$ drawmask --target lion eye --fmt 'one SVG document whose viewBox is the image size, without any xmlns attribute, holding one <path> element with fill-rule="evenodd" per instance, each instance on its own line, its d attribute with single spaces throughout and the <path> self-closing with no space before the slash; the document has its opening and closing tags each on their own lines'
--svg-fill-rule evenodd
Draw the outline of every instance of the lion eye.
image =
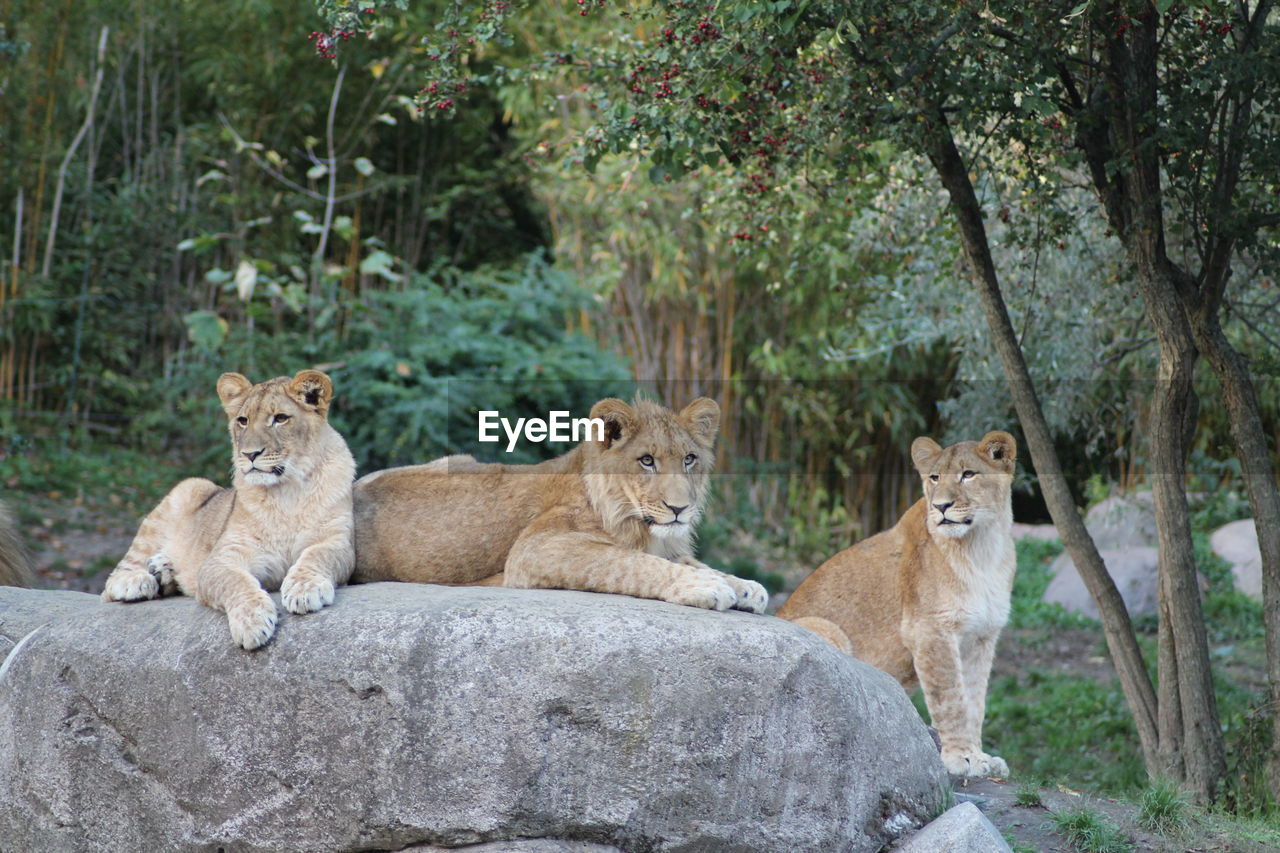
<svg viewBox="0 0 1280 853">
<path fill-rule="evenodd" d="M 937 474 L 932 474 L 928 476 L 930 480 L 935 483 L 939 481 L 939 475 Z"/>
<path fill-rule="evenodd" d="M 976 472 L 970 470 L 966 470 L 962 472 L 961 477 L 962 480 L 967 480 L 971 479 L 976 476 Z"/>
<path fill-rule="evenodd" d="M 247 416 L 240 416 L 236 418 L 236 424 L 242 427 L 247 426 L 248 420 Z"/>
<path fill-rule="evenodd" d="M 697 460 L 696 454 L 690 453 L 684 459 L 684 464 L 686 468 L 692 467 Z"/>
<path fill-rule="evenodd" d="M 654 469 L 654 459 L 651 454 L 646 454 L 638 458 L 638 460 L 644 469 Z"/>
<path fill-rule="evenodd" d="M 281 424 L 286 422 L 290 419 L 290 415 L 283 413 L 278 413 L 274 415 L 272 420 L 273 424 Z"/>
</svg>

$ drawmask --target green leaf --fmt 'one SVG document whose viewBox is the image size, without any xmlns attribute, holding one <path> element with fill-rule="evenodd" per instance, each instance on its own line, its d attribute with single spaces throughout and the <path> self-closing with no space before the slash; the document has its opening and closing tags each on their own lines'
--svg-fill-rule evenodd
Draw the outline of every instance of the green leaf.
<svg viewBox="0 0 1280 853">
<path fill-rule="evenodd" d="M 374 172 L 375 168 L 372 162 L 366 157 L 358 157 L 354 162 L 355 169 L 362 175 L 369 176 Z"/>
<path fill-rule="evenodd" d="M 389 281 L 397 281 L 401 278 L 393 269 L 395 258 L 385 250 L 375 250 L 362 260 L 359 266 L 359 273 L 369 275 L 378 275 Z"/>
<path fill-rule="evenodd" d="M 223 343 L 229 330 L 228 323 L 212 311 L 199 310 L 191 312 L 184 316 L 189 340 L 198 347 L 210 351 L 216 350 Z"/>
<path fill-rule="evenodd" d="M 306 173 L 307 177 L 312 180 L 317 180 L 328 174 L 328 168 L 326 164 L 322 163 L 319 163 L 312 166 Z"/>
</svg>

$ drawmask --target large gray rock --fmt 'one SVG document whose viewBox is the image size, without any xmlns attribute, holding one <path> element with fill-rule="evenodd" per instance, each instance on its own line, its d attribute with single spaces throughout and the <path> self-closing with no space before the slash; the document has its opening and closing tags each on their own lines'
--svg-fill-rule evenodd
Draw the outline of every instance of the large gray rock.
<svg viewBox="0 0 1280 853">
<path fill-rule="evenodd" d="M 928 820 L 942 801 L 947 778 L 925 726 L 896 682 L 787 622 L 740 613 L 713 613 L 658 602 L 587 593 L 373 584 L 341 589 L 335 606 L 307 616 L 283 615 L 276 638 L 262 651 L 247 653 L 231 643 L 223 616 L 186 599 L 109 606 L 88 595 L 0 589 L 0 634 L 11 647 L 0 678 L 0 836 L 5 850 L 380 850 L 506 842 L 484 849 L 536 851 L 538 838 L 574 842 L 579 850 L 838 851 L 872 850 Z"/>
<path fill-rule="evenodd" d="M 1157 608 L 1158 566 L 1158 550 L 1153 547 L 1134 547 L 1124 550 L 1100 549 L 1099 553 L 1119 591 L 1131 616 L 1155 613 Z M 1099 612 L 1069 554 L 1063 551 L 1049 566 L 1053 576 L 1042 597 L 1045 602 L 1061 604 L 1066 610 L 1097 619 Z"/>
<path fill-rule="evenodd" d="M 1210 535 L 1211 549 L 1230 564 L 1235 588 L 1240 592 L 1259 600 L 1262 598 L 1262 580 L 1260 551 L 1255 523 L 1251 518 L 1225 524 Z"/>
<path fill-rule="evenodd" d="M 963 802 L 953 807 L 894 849 L 895 853 L 1012 853 L 1011 847 L 991 821 L 971 802 Z"/>
</svg>

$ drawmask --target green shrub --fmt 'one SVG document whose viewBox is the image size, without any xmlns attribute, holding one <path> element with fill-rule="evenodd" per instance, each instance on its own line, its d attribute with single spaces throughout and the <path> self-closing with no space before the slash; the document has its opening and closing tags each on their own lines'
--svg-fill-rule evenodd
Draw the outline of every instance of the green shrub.
<svg viewBox="0 0 1280 853">
<path fill-rule="evenodd" d="M 1185 794 L 1174 784 L 1166 780 L 1158 780 L 1143 792 L 1139 800 L 1138 822 L 1144 828 L 1152 832 L 1165 835 L 1181 835 L 1190 825 L 1189 802 Z"/>
<path fill-rule="evenodd" d="M 1133 850 L 1133 845 L 1123 835 L 1117 826 L 1100 813 L 1086 808 L 1080 808 L 1072 811 L 1052 812 L 1048 815 L 1050 820 L 1066 836 L 1068 841 L 1074 848 L 1082 853 L 1126 853 Z"/>
</svg>

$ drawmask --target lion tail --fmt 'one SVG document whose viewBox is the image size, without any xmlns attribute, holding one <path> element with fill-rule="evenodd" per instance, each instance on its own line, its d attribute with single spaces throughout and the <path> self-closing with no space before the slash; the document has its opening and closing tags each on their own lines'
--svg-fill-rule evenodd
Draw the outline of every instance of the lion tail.
<svg viewBox="0 0 1280 853">
<path fill-rule="evenodd" d="M 854 652 L 853 644 L 845 632 L 833 622 L 825 618 L 807 616 L 789 620 L 795 624 L 808 630 L 820 636 L 840 651 L 852 656 Z"/>
<path fill-rule="evenodd" d="M 30 587 L 34 578 L 29 556 L 18 533 L 15 521 L 5 505 L 0 502 L 0 586 Z"/>
</svg>

